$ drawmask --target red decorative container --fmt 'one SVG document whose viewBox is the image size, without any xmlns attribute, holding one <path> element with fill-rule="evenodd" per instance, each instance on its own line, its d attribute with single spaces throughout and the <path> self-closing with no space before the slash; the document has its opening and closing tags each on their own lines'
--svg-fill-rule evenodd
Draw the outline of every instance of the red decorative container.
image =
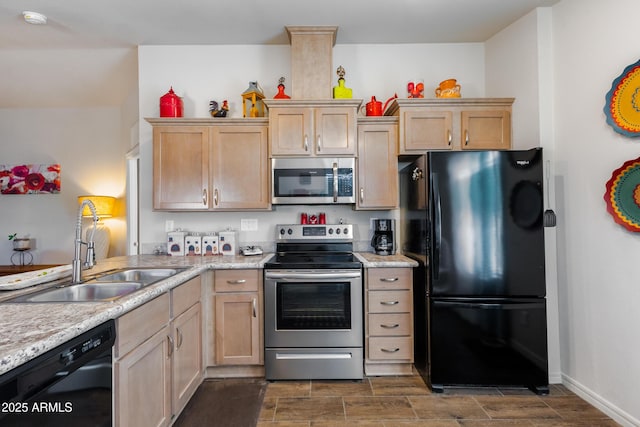
<svg viewBox="0 0 640 427">
<path fill-rule="evenodd" d="M 183 117 L 183 103 L 181 98 L 175 94 L 171 86 L 170 91 L 163 95 L 160 99 L 160 117 Z"/>
</svg>

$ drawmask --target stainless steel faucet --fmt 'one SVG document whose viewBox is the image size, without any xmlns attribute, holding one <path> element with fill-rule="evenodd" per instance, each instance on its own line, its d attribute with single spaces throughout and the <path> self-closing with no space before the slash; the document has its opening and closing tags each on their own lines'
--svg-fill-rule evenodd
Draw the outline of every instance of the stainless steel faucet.
<svg viewBox="0 0 640 427">
<path fill-rule="evenodd" d="M 79 208 L 77 220 L 75 240 L 75 249 L 74 258 L 72 262 L 72 283 L 76 284 L 82 282 L 82 270 L 91 268 L 95 265 L 94 254 L 94 234 L 97 226 L 98 218 L 95 207 L 92 201 L 84 199 Z M 87 242 L 82 241 L 82 214 L 85 206 L 88 206 L 92 214 L 93 220 L 93 227 L 91 233 L 88 235 Z M 82 264 L 81 255 L 81 247 L 84 243 L 87 247 L 85 262 Z"/>
</svg>

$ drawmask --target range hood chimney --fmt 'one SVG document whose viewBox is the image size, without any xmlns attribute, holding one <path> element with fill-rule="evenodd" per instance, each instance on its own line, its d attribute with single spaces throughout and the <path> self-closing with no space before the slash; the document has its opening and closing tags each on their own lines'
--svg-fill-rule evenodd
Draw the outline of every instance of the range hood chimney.
<svg viewBox="0 0 640 427">
<path fill-rule="evenodd" d="M 332 99 L 332 81 L 335 73 L 332 62 L 332 49 L 335 44 L 338 26 L 286 26 L 291 46 L 291 99 Z"/>
</svg>

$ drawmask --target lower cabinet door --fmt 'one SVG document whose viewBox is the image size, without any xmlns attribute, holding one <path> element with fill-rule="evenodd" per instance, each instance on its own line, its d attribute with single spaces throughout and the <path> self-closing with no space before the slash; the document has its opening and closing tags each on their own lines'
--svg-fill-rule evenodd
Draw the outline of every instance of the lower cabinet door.
<svg viewBox="0 0 640 427">
<path fill-rule="evenodd" d="M 202 362 L 201 305 L 197 303 L 180 315 L 173 321 L 174 343 L 175 350 L 173 356 L 173 413 L 176 414 L 182 410 L 201 382 L 203 373 Z"/>
<path fill-rule="evenodd" d="M 240 293 L 238 294 L 219 294 L 215 296 L 215 311 L 216 363 L 220 365 L 251 365 L 260 363 L 260 347 L 258 309 L 258 293 Z"/>
<path fill-rule="evenodd" d="M 167 426 L 171 420 L 171 359 L 172 345 L 169 326 L 167 325 L 133 351 L 115 362 L 114 367 L 115 389 L 119 391 L 115 395 L 115 425 L 121 427 Z"/>
</svg>

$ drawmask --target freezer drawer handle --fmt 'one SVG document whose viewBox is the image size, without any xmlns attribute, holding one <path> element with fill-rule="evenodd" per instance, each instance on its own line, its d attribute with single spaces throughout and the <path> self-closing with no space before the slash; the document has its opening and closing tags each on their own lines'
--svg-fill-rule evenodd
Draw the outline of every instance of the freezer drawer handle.
<svg viewBox="0 0 640 427">
<path fill-rule="evenodd" d="M 397 348 L 391 349 L 381 348 L 382 353 L 383 352 L 390 353 L 394 353 L 399 351 L 400 349 L 401 348 Z"/>
<path fill-rule="evenodd" d="M 400 325 L 396 323 L 397 324 L 381 324 L 379 325 L 383 328 L 391 329 L 399 327 Z"/>
<path fill-rule="evenodd" d="M 395 282 L 399 280 L 398 276 L 393 278 L 381 278 L 380 281 L 385 282 Z"/>
<path fill-rule="evenodd" d="M 385 305 L 395 305 L 399 304 L 399 301 L 381 301 L 380 304 Z"/>
</svg>

